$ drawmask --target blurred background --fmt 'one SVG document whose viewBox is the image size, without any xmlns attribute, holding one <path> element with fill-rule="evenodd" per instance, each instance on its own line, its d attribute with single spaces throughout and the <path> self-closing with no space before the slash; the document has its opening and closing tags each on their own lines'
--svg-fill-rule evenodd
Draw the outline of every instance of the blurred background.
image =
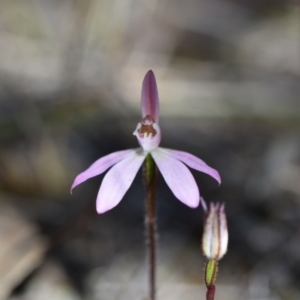
<svg viewBox="0 0 300 300">
<path fill-rule="evenodd" d="M 69 189 L 76 175 L 100 157 L 114 151 L 137 147 L 137 142 L 132 133 L 140 119 L 140 94 L 143 77 L 150 68 L 155 72 L 160 95 L 162 140 L 161 146 L 191 152 L 219 171 L 222 178 L 221 187 L 207 175 L 193 172 L 205 201 L 222 201 L 226 203 L 230 235 L 229 252 L 220 263 L 216 299 L 275 300 L 300 300 L 300 84 L 300 6 L 297 0 L 185 0 L 142 1 L 130 0 L 115 1 L 95 0 L 0 0 L 0 272 L 0 300 L 74 300 L 147 299 L 147 274 L 144 243 L 144 203 L 145 193 L 140 173 L 122 201 L 116 208 L 102 215 L 95 213 L 95 200 L 103 175 L 93 178 L 75 189 L 70 196 Z M 201 207 L 191 210 L 176 200 L 160 176 L 157 203 L 159 235 L 158 270 L 158 299 L 205 299 L 203 276 L 204 259 L 200 247 L 203 218 Z"/>
</svg>

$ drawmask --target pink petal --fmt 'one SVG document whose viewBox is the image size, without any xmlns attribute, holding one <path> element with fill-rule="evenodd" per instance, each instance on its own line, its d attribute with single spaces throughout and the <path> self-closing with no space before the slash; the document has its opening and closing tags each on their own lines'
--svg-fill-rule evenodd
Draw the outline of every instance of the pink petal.
<svg viewBox="0 0 300 300">
<path fill-rule="evenodd" d="M 170 156 L 181 161 L 190 167 L 194 169 L 207 174 L 214 178 L 220 185 L 221 183 L 221 179 L 219 174 L 218 171 L 208 166 L 204 161 L 193 155 L 189 153 L 180 151 L 162 148 L 159 148 L 165 153 Z"/>
<path fill-rule="evenodd" d="M 72 185 L 71 190 L 71 194 L 74 187 L 75 187 L 88 179 L 96 176 L 99 175 L 115 164 L 136 152 L 136 149 L 132 149 L 128 150 L 125 150 L 112 153 L 103 157 L 99 159 L 95 162 L 86 170 L 78 175 L 75 179 Z"/>
<path fill-rule="evenodd" d="M 97 198 L 96 207 L 98 213 L 103 213 L 111 209 L 117 205 L 121 200 L 126 192 L 129 188 L 133 181 L 147 154 L 140 149 L 133 154 L 135 155 L 131 155 L 115 165 L 109 171 L 105 176 L 102 182 Z"/>
<path fill-rule="evenodd" d="M 159 103 L 157 87 L 155 76 L 152 70 L 148 71 L 144 78 L 142 86 L 141 102 L 142 116 L 143 118 L 149 115 L 153 118 L 156 123 L 158 123 L 159 115 Z"/>
<path fill-rule="evenodd" d="M 157 148 L 151 152 L 151 154 L 156 163 L 158 168 L 162 174 L 166 182 L 176 197 L 185 204 L 190 207 L 194 208 L 198 206 L 200 199 L 199 190 L 193 176 L 187 167 L 183 163 L 176 159 L 166 154 L 165 151 L 161 151 L 161 148 Z"/>
</svg>

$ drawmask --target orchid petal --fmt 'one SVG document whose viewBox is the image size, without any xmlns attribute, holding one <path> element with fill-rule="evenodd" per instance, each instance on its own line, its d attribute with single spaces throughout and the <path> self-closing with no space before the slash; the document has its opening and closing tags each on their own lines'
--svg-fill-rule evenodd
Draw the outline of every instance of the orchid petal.
<svg viewBox="0 0 300 300">
<path fill-rule="evenodd" d="M 159 103 L 157 86 L 155 76 L 152 70 L 149 70 L 145 76 L 143 82 L 142 86 L 141 101 L 142 116 L 143 118 L 149 115 L 153 118 L 156 123 L 158 123 L 159 115 Z"/>
<path fill-rule="evenodd" d="M 98 213 L 103 213 L 111 209 L 117 205 L 121 200 L 126 192 L 129 188 L 133 181 L 147 154 L 140 149 L 135 151 L 134 155 L 131 155 L 124 159 L 120 162 L 113 166 L 105 176 L 103 180 L 97 197 L 96 208 Z"/>
<path fill-rule="evenodd" d="M 132 154 L 136 152 L 136 150 L 135 149 L 132 149 L 128 150 L 118 151 L 102 157 L 95 162 L 86 170 L 78 175 L 75 179 L 72 185 L 71 190 L 71 194 L 74 187 L 75 187 L 90 178 L 97 176 L 106 171 L 106 170 L 120 161 L 126 158 Z"/>
<path fill-rule="evenodd" d="M 194 208 L 198 206 L 200 199 L 199 190 L 193 176 L 187 167 L 183 163 L 176 159 L 166 154 L 160 147 L 150 152 L 158 168 L 162 174 L 166 182 L 176 197 L 182 202 L 188 206 Z"/>
<path fill-rule="evenodd" d="M 170 149 L 160 148 L 166 154 L 175 159 L 177 159 L 184 163 L 191 168 L 195 169 L 196 170 L 207 174 L 214 178 L 220 185 L 221 183 L 221 179 L 219 174 L 217 170 L 214 169 L 207 165 L 204 161 L 193 155 L 189 153 Z"/>
</svg>

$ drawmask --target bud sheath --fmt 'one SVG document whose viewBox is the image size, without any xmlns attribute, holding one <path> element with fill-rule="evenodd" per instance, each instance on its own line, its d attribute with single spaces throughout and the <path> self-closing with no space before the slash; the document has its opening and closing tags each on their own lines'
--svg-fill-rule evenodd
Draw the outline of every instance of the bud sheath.
<svg viewBox="0 0 300 300">
<path fill-rule="evenodd" d="M 214 285 L 216 279 L 218 268 L 218 262 L 215 260 L 209 260 L 206 265 L 205 270 L 205 281 L 207 288 L 208 288 L 213 285 Z"/>
</svg>

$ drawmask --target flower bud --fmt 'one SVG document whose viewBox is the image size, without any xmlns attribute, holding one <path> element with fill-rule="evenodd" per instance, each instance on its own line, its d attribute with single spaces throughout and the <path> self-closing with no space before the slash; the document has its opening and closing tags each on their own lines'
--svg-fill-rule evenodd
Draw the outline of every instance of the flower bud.
<svg viewBox="0 0 300 300">
<path fill-rule="evenodd" d="M 223 257 L 227 250 L 228 240 L 228 234 L 226 216 L 224 206 L 224 204 L 216 203 L 217 204 L 211 203 L 205 220 L 203 236 L 202 241 L 202 249 L 205 256 L 209 259 L 219 260 Z"/>
</svg>

